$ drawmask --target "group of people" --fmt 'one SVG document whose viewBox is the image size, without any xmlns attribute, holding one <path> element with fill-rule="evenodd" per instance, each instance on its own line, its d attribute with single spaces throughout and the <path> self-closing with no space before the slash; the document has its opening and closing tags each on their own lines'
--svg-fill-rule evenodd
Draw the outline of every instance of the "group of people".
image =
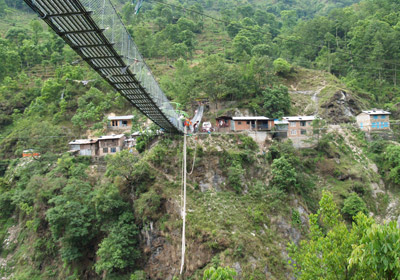
<svg viewBox="0 0 400 280">
<path fill-rule="evenodd" d="M 191 121 L 191 120 L 187 118 L 184 122 L 184 126 L 188 127 L 193 133 L 199 132 L 198 131 L 198 129 L 199 121 L 196 121 L 193 125 Z"/>
</svg>

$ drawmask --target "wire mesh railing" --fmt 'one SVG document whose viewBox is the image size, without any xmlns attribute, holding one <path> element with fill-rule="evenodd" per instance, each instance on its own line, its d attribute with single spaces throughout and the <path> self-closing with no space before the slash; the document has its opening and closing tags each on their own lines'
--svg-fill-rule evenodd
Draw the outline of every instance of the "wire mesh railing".
<svg viewBox="0 0 400 280">
<path fill-rule="evenodd" d="M 179 131 L 183 131 L 183 125 L 179 120 L 179 116 L 174 109 L 160 87 L 140 52 L 131 35 L 130 35 L 110 0 L 80 0 L 80 1 L 87 11 L 92 11 L 91 16 L 98 26 L 104 30 L 103 34 L 114 46 L 115 50 L 119 53 L 129 69 L 136 75 L 136 77 L 154 102 L 169 119 L 169 120 Z"/>
<path fill-rule="evenodd" d="M 177 130 L 183 133 L 183 125 L 178 114 L 172 106 L 157 82 L 150 69 L 145 62 L 134 41 L 124 25 L 115 8 L 109 0 L 23 0 L 35 10 L 44 21 L 71 46 L 74 50 L 98 72 L 116 89 L 122 93 L 128 100 L 151 119 L 162 127 L 169 131 Z"/>
</svg>

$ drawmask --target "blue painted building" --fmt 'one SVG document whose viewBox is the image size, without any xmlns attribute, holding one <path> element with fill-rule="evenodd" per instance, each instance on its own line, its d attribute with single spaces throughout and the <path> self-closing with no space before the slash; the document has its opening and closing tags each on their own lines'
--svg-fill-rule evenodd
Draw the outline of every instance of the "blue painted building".
<svg viewBox="0 0 400 280">
<path fill-rule="evenodd" d="M 386 130 L 390 130 L 390 114 L 392 113 L 383 110 L 373 109 L 375 110 L 363 111 L 356 117 L 358 126 L 361 130 L 365 131 Z"/>
</svg>

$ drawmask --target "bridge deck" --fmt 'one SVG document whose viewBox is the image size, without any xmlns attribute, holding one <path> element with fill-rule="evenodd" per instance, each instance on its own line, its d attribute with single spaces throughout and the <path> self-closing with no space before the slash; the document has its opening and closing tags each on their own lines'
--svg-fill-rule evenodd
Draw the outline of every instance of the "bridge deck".
<svg viewBox="0 0 400 280">
<path fill-rule="evenodd" d="M 135 44 L 109 0 L 24 0 L 71 48 L 109 83 L 112 87 L 123 95 L 133 105 L 154 122 L 168 132 L 183 133 L 183 128 L 178 116 L 159 86 L 138 50 Z"/>
</svg>

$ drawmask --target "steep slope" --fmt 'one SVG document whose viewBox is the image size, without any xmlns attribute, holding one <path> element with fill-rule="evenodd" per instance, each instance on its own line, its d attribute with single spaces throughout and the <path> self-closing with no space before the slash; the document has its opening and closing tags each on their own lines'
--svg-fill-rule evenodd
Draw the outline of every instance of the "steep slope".
<svg viewBox="0 0 400 280">
<path fill-rule="evenodd" d="M 288 87 L 292 102 L 292 115 L 317 115 L 332 123 L 344 123 L 354 121 L 355 116 L 363 110 L 370 108 L 370 104 L 369 97 L 360 93 L 349 89 L 346 85 L 333 75 L 325 72 L 312 70 L 297 67 L 294 73 L 286 79 L 281 80 Z"/>
<path fill-rule="evenodd" d="M 192 171 L 192 162 L 195 158 L 193 172 L 189 175 L 188 196 L 186 275 L 192 279 L 201 279 L 202 271 L 207 267 L 220 265 L 234 267 L 242 279 L 288 279 L 292 270 L 288 263 L 287 244 L 305 238 L 308 231 L 308 214 L 317 210 L 317 202 L 322 190 L 331 190 L 339 207 L 350 194 L 355 192 L 367 203 L 368 211 L 378 218 L 396 217 L 399 212 L 397 204 L 390 206 L 393 195 L 385 190 L 381 177 L 375 166 L 361 151 L 365 142 L 358 140 L 357 133 L 348 128 L 333 127 L 319 141 L 318 149 L 293 150 L 290 144 L 273 143 L 259 146 L 245 135 L 205 135 L 193 137 L 189 141 L 188 172 Z M 19 159 L 8 171 L 3 184 L 2 205 L 4 221 L 3 228 L 4 240 L 19 240 L 14 246 L 6 248 L 4 261 L 9 269 L 3 275 L 39 277 L 43 279 L 51 279 L 54 274 L 68 276 L 72 272 L 60 266 L 68 251 L 76 245 L 67 234 L 77 226 L 73 223 L 73 217 L 65 216 L 63 231 L 56 231 L 56 225 L 63 220 L 54 219 L 55 209 L 65 209 L 69 203 L 73 203 L 75 211 L 82 211 L 87 207 L 95 209 L 97 214 L 90 212 L 83 212 L 91 233 L 83 233 L 89 241 L 79 248 L 80 253 L 79 264 L 71 261 L 70 266 L 83 279 L 101 279 L 100 274 L 94 274 L 94 267 L 98 273 L 103 269 L 101 264 L 106 261 L 114 269 L 102 271 L 107 280 L 119 275 L 123 280 L 136 270 L 143 270 L 150 279 L 171 279 L 178 274 L 180 263 L 181 219 L 181 160 L 182 140 L 165 138 L 159 140 L 142 155 L 134 155 L 124 152 L 103 162 L 90 162 L 82 159 L 73 159 L 66 155 L 47 171 L 40 171 L 47 164 Z M 129 245 L 126 250 L 139 249 L 141 257 L 124 270 L 117 270 L 118 265 L 97 249 L 108 245 L 99 242 L 106 236 L 120 238 L 112 230 L 112 225 L 125 211 L 133 212 L 139 235 L 130 237 L 140 243 Z M 285 185 L 285 181 L 275 181 L 276 172 L 285 172 L 292 168 L 294 185 Z M 92 193 L 79 191 L 80 197 L 65 192 L 60 183 L 67 180 L 67 188 L 82 188 L 88 183 Z M 130 258 L 121 247 L 122 254 L 114 257 L 128 263 Z M 44 238 L 59 240 L 54 245 L 37 243 Z M 289 161 L 282 170 L 276 164 L 283 157 Z M 14 209 L 12 205 L 18 205 L 17 216 L 9 216 Z M 43 175 L 44 181 L 40 184 L 38 175 L 31 176 L 32 172 Z M 44 246 L 51 246 L 51 250 L 43 251 Z M 65 195 L 68 200 L 59 200 Z"/>
</svg>

